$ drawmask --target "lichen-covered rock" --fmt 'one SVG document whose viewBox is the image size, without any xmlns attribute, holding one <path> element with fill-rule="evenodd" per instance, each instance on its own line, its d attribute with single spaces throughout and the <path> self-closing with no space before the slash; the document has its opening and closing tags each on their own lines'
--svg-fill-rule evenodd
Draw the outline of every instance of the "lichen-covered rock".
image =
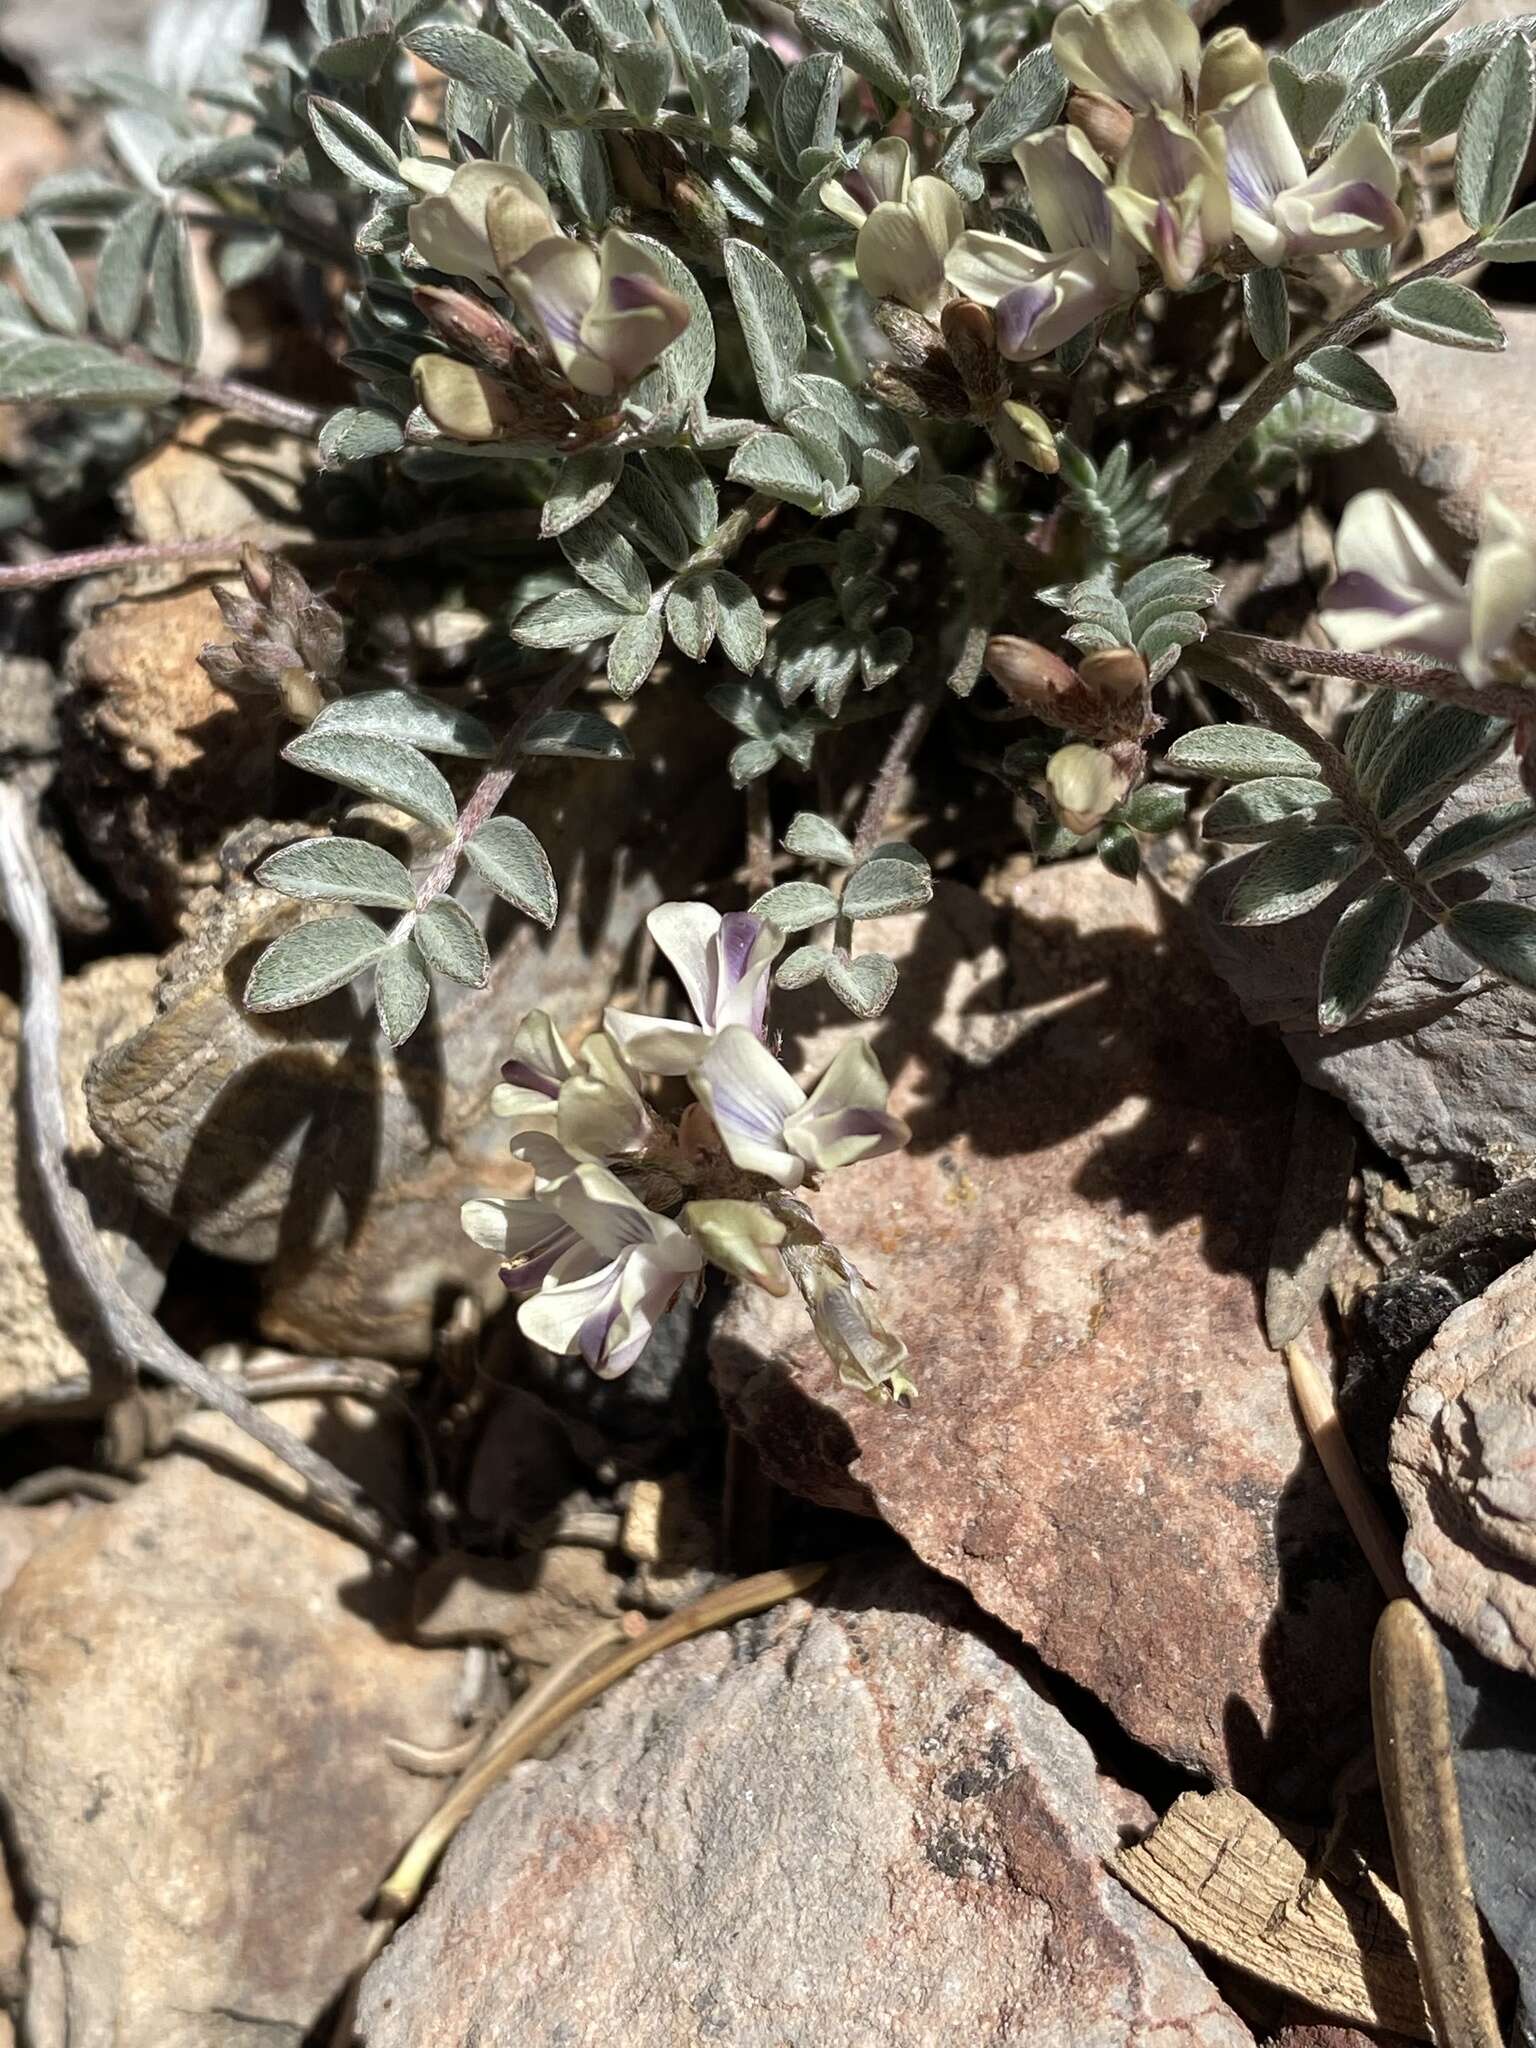
<svg viewBox="0 0 1536 2048">
<path fill-rule="evenodd" d="M 782 1484 L 839 1506 L 872 1506 L 931 1565 L 963 1582 L 984 1606 L 1103 1701 L 1137 1737 L 1194 1766 L 1258 1789 L 1268 1767 L 1301 1757 L 1341 1763 L 1359 1738 L 1373 1594 L 1291 1411 L 1284 1368 L 1265 1345 L 1258 1304 L 1292 1109 L 1279 1055 L 1248 1030 L 1205 965 L 1188 919 L 1146 884 L 1131 888 L 1090 863 L 1015 874 L 997 906 L 942 884 L 925 915 L 871 926 L 867 943 L 901 960 L 902 992 L 872 1040 L 914 1136 L 907 1152 L 832 1176 L 814 1202 L 821 1225 L 879 1288 L 883 1317 L 908 1343 L 919 1396 L 909 1412 L 838 1388 L 797 1303 L 742 1289 L 715 1336 L 715 1372 L 728 1410 Z M 851 1030 L 845 1018 L 800 1047 L 814 1071 Z"/>
<path fill-rule="evenodd" d="M 356 2029 L 364 2048 L 666 2048 L 711 2041 L 737 2048 L 852 2048 L 1125 2048 L 1167 2035 L 1195 2048 L 1249 2048 L 1250 2037 L 1176 1936 L 1112 1880 L 1104 1866 L 1122 1822 L 1147 1810 L 1097 1775 L 1088 1745 L 991 1637 L 965 1597 L 908 1561 L 842 1567 L 815 1596 L 666 1653 L 589 1711 L 553 1762 L 521 1764 L 465 1825 L 424 1904 L 365 1977 Z"/>
<path fill-rule="evenodd" d="M 25 1893 L 57 1917 L 52 1946 L 32 1962 L 61 1969 L 68 2040 L 137 2048 L 299 2048 L 366 1949 L 365 1905 L 393 1858 L 441 1797 L 441 1786 L 388 1760 L 387 1737 L 438 1747 L 452 1740 L 460 1658 L 396 1640 L 405 1594 L 373 1580 L 365 1554 L 288 1503 L 292 1477 L 217 1417 L 193 1424 L 200 1447 L 162 1458 L 123 1501 L 81 1509 L 31 1556 L 0 1603 L 0 1796 Z M 353 1406 L 285 1403 L 270 1412 L 309 1433 L 324 1428 L 326 1450 L 382 1495 L 398 1462 L 374 1416 Z"/>
<path fill-rule="evenodd" d="M 64 1405 L 101 1404 L 110 1396 L 119 1363 L 106 1357 L 91 1304 L 80 1295 L 55 1245 L 18 1116 L 19 1015 L 13 1004 L 0 997 L 0 1283 L 0 1427 Z M 59 1053 L 70 1120 L 71 1168 L 122 1280 L 143 1307 L 154 1307 L 177 1232 L 141 1202 L 129 1178 L 90 1132 L 81 1085 L 91 1059 L 140 1028 L 151 1013 L 156 962 L 151 957 L 129 955 L 98 961 L 64 982 Z"/>
<path fill-rule="evenodd" d="M 1426 1606 L 1497 1664 L 1536 1677 L 1536 1257 L 1500 1276 L 1482 1296 L 1450 1314 L 1409 1375 L 1391 1440 L 1391 1476 L 1409 1522 L 1403 1558 L 1410 1581 Z"/>
</svg>

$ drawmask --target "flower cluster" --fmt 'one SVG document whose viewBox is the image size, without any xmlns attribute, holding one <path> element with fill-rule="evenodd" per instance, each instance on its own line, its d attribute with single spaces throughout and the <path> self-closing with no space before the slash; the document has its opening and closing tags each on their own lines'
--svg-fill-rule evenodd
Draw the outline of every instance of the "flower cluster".
<svg viewBox="0 0 1536 2048">
<path fill-rule="evenodd" d="M 522 1296 L 518 1322 L 526 1337 L 559 1354 L 579 1354 L 603 1377 L 622 1375 L 639 1358 L 659 1318 L 700 1281 L 706 1260 L 777 1295 L 797 1286 L 842 1380 L 885 1399 L 911 1390 L 901 1371 L 906 1348 L 878 1322 L 866 1284 L 838 1249 L 823 1238 L 799 1193 L 813 1191 L 822 1175 L 902 1147 L 909 1130 L 887 1107 L 887 1088 L 874 1057 L 861 1041 L 845 1046 L 809 1094 L 783 1068 L 766 1039 L 767 976 L 784 940 L 773 924 L 751 913 L 719 914 L 703 904 L 673 903 L 651 912 L 647 928 L 680 977 L 694 1015 L 685 1023 L 611 1008 L 575 1056 L 542 1011 L 524 1018 L 491 1106 L 512 1123 L 512 1152 L 533 1170 L 532 1193 L 521 1198 L 471 1201 L 463 1209 L 463 1226 L 475 1242 L 501 1255 L 504 1284 Z M 642 1093 L 641 1075 L 685 1078 L 695 1099 L 673 1118 Z"/>
<path fill-rule="evenodd" d="M 409 233 L 420 257 L 445 274 L 468 279 L 487 294 L 504 293 L 541 339 L 566 387 L 583 398 L 610 399 L 633 383 L 688 326 L 690 309 L 668 282 L 656 256 L 638 237 L 610 227 L 596 246 L 562 232 L 545 191 L 516 164 L 483 158 L 452 166 L 440 160 L 405 158 L 400 172 L 422 196 L 407 211 Z M 454 357 L 423 354 L 413 366 L 418 398 L 435 424 L 461 441 L 501 439 L 516 426 L 524 410 L 499 378 Z M 461 342 L 479 325 L 479 352 L 495 362 L 495 325 L 482 320 L 477 301 L 454 307 L 446 311 L 457 318 Z"/>
<path fill-rule="evenodd" d="M 1242 29 L 1224 29 L 1206 45 L 1179 0 L 1075 0 L 1058 15 L 1050 40 L 1057 62 L 1074 88 L 1066 123 L 1024 139 L 1014 151 L 1045 247 L 1034 247 L 993 231 L 965 228 L 959 197 L 937 176 L 913 176 L 908 144 L 886 137 L 867 148 L 852 170 L 822 187 L 822 204 L 857 227 L 856 268 L 867 290 L 934 319 L 955 292 L 994 311 L 999 352 L 1020 364 L 1049 354 L 1139 291 L 1146 258 L 1169 288 L 1185 288 L 1236 239 L 1258 265 L 1273 267 L 1307 254 L 1388 247 L 1406 232 L 1399 168 L 1379 127 L 1363 121 L 1310 173 L 1282 112 L 1265 55 Z"/>
<path fill-rule="evenodd" d="M 1460 668 L 1469 681 L 1480 684 L 1526 672 L 1530 662 L 1515 655 L 1512 645 L 1525 616 L 1536 606 L 1536 543 L 1517 517 L 1492 493 L 1483 500 L 1483 534 L 1463 582 L 1446 565 L 1416 523 L 1389 492 L 1373 489 L 1354 498 L 1344 511 L 1335 539 L 1337 576 L 1319 601 L 1319 622 L 1336 647 L 1350 651 L 1391 650 L 1429 656 Z"/>
</svg>

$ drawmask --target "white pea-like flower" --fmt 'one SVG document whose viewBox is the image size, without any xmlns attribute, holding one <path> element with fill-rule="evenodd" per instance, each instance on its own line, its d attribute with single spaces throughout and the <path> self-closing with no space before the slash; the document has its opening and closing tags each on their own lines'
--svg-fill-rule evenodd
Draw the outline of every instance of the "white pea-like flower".
<svg viewBox="0 0 1536 2048">
<path fill-rule="evenodd" d="M 1536 606 L 1536 543 L 1522 522 L 1492 493 L 1483 500 L 1483 533 L 1463 581 L 1450 570 L 1413 519 L 1389 492 L 1376 489 L 1356 496 L 1345 509 L 1334 541 L 1338 575 L 1319 600 L 1319 623 L 1335 646 L 1348 651 L 1394 650 L 1425 655 L 1456 666 L 1475 684 L 1492 680 L 1509 665 L 1511 641 L 1525 616 Z"/>
<path fill-rule="evenodd" d="M 1057 17 L 1051 36 L 1051 49 L 1063 73 L 1080 90 L 1114 100 L 1140 113 L 1159 108 L 1182 112 L 1193 96 L 1200 65 L 1200 30 L 1178 0 L 1074 0 Z"/>
<path fill-rule="evenodd" d="M 1006 359 L 1025 363 L 1048 353 L 1135 292 L 1138 276 L 1137 251 L 1108 195 L 1108 167 L 1077 128 L 1064 124 L 1022 142 L 1015 150 L 1039 225 L 1049 246 L 1045 252 L 994 233 L 967 230 L 952 247 L 946 266 L 947 279 L 965 296 L 993 309 L 999 353 Z"/>
<path fill-rule="evenodd" d="M 937 314 L 945 294 L 945 260 L 965 225 L 960 198 L 943 179 L 930 175 L 912 176 L 910 147 L 902 138 L 886 137 L 867 148 L 854 167 L 820 187 L 821 204 L 856 228 L 855 265 L 861 284 L 875 298 L 894 298 L 911 310 L 931 318 Z"/>
<path fill-rule="evenodd" d="M 598 247 L 559 235 L 535 242 L 505 271 L 504 281 L 517 306 L 539 329 L 567 380 L 576 390 L 592 396 L 613 396 L 645 373 L 689 325 L 690 308 L 669 283 L 656 257 L 639 239 L 619 229 L 608 229 Z"/>
<path fill-rule="evenodd" d="M 1225 137 L 1216 119 L 1207 113 L 1191 123 L 1158 108 L 1139 118 L 1118 164 L 1109 200 L 1131 238 L 1156 261 L 1166 284 L 1175 290 L 1188 285 L 1233 235 L 1233 217 L 1227 182 Z"/>
<path fill-rule="evenodd" d="M 800 1186 L 810 1171 L 826 1172 L 901 1148 L 911 1135 L 906 1124 L 887 1110 L 888 1088 L 875 1058 L 863 1040 L 845 1045 L 809 1096 L 749 1029 L 732 1025 L 720 1033 L 689 1077 L 733 1163 L 745 1171 L 761 1174 L 787 1190 Z"/>
<path fill-rule="evenodd" d="M 411 187 L 424 195 L 407 210 L 407 229 L 418 252 L 429 265 L 450 275 L 467 277 L 487 291 L 500 289 L 499 258 L 493 246 L 488 216 L 495 201 L 501 200 L 501 210 L 521 212 L 537 230 L 528 241 L 560 235 L 547 195 L 527 173 L 515 166 L 489 159 L 450 165 L 438 159 L 402 158 L 401 173 Z"/>
<path fill-rule="evenodd" d="M 1108 751 L 1077 741 L 1055 751 L 1046 767 L 1046 791 L 1060 823 L 1071 833 L 1082 835 L 1096 828 L 1128 792 L 1129 778 Z"/>
<path fill-rule="evenodd" d="M 1406 232 L 1407 220 L 1398 202 L 1402 174 L 1383 135 L 1373 123 L 1362 123 L 1309 174 L 1271 84 L 1243 88 L 1213 108 L 1213 117 L 1225 132 L 1227 173 L 1234 231 L 1262 265 L 1275 266 L 1294 256 L 1350 249 L 1389 247 Z"/>
<path fill-rule="evenodd" d="M 702 1059 L 719 1031 L 733 1025 L 744 1026 L 759 1038 L 763 1036 L 771 966 L 783 944 L 783 934 L 767 920 L 747 911 L 722 914 L 703 903 L 668 903 L 648 914 L 647 929 L 680 978 L 697 1021 L 683 1022 L 640 1015 L 610 1007 L 604 1014 L 604 1030 L 631 1063 L 647 1072 L 663 1075 L 686 1074 Z"/>
</svg>

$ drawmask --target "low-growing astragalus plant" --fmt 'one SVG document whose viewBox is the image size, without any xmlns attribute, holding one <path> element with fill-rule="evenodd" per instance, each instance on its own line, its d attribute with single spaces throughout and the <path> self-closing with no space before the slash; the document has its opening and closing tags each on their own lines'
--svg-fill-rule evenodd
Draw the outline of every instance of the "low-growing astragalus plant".
<svg viewBox="0 0 1536 2048">
<path fill-rule="evenodd" d="M 555 922 L 559 882 L 534 831 L 502 806 L 528 754 L 627 760 L 626 724 L 602 712 L 663 674 L 736 730 L 721 804 L 745 792 L 753 899 L 745 913 L 669 904 L 651 921 L 693 1004 L 691 1023 L 618 1012 L 574 1055 L 538 1012 L 516 1033 L 502 1106 L 535 1179 L 526 1201 L 469 1205 L 470 1234 L 501 1255 L 529 1337 L 619 1373 L 707 1259 L 770 1290 L 797 1286 L 842 1377 L 879 1394 L 901 1389 L 903 1350 L 803 1200 L 818 1179 L 903 1141 L 874 1060 L 854 1045 L 807 1092 L 776 1059 L 766 996 L 819 982 L 861 1019 L 900 999 L 895 962 L 859 943 L 859 924 L 930 900 L 929 859 L 884 830 L 904 773 L 930 728 L 958 772 L 1005 783 L 1038 858 L 1088 853 L 1134 878 L 1146 839 L 1182 825 L 1193 786 L 1229 783 L 1202 819 L 1206 838 L 1257 849 L 1229 903 L 1234 921 L 1275 924 L 1339 897 L 1317 996 L 1323 1030 L 1355 1019 L 1413 931 L 1438 923 L 1477 965 L 1536 987 L 1536 912 L 1439 885 L 1536 819 L 1524 795 L 1421 838 L 1433 810 L 1513 739 L 1529 785 L 1536 541 L 1496 502 L 1464 576 L 1381 490 L 1348 506 L 1319 620 L 1333 650 L 1248 637 L 1219 624 L 1216 560 L 1396 402 L 1365 342 L 1387 328 L 1474 353 L 1504 346 L 1499 323 L 1460 271 L 1536 257 L 1536 208 L 1512 213 L 1536 118 L 1529 18 L 1440 35 L 1456 0 L 1388 0 L 1333 16 L 1277 54 L 1171 0 L 959 8 L 949 0 L 682 0 L 308 1 L 301 35 L 263 38 L 261 1 L 169 0 L 142 67 L 81 78 L 119 168 L 45 179 L 8 235 L 13 289 L 0 293 L 0 398 L 52 406 L 65 481 L 183 398 L 208 399 L 302 429 L 306 408 L 201 376 L 192 237 L 206 240 L 223 280 L 344 278 L 345 355 L 357 392 L 317 430 L 331 512 L 345 531 L 457 535 L 481 555 L 506 523 L 497 666 L 430 688 L 385 614 L 335 600 L 292 564 L 251 551 L 207 670 L 294 723 L 287 759 L 415 822 L 410 859 L 347 829 L 283 846 L 258 871 L 272 890 L 330 909 L 276 938 L 249 977 L 254 1010 L 291 1009 L 372 971 L 381 1029 L 397 1045 L 421 1024 L 436 976 L 483 983 L 487 941 L 454 887 L 471 870 L 529 919 Z M 1337 747 L 1263 671 L 1342 675 L 1362 690 Z M 1415 257 L 1453 202 L 1466 232 L 1440 255 Z M 1248 716 L 1190 725 L 1212 687 Z M 771 803 L 795 813 L 775 855 Z"/>
</svg>

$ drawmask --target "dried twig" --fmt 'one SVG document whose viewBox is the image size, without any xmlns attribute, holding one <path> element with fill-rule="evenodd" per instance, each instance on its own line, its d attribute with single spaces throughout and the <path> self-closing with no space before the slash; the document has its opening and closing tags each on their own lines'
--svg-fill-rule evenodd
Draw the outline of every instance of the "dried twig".
<svg viewBox="0 0 1536 2048">
<path fill-rule="evenodd" d="M 286 555 L 356 564 L 406 558 L 439 544 L 482 541 L 497 536 L 535 538 L 538 514 L 519 509 L 502 513 L 459 515 L 421 526 L 410 532 L 344 539 L 302 539 L 281 531 L 266 537 L 248 535 L 156 543 L 123 543 L 53 555 L 33 562 L 0 566 L 0 591 L 37 588 L 124 568 L 233 560 L 245 544 Z"/>
<path fill-rule="evenodd" d="M 1372 1700 L 1377 1762 L 1397 1874 L 1407 1911 L 1425 2002 L 1439 2048 L 1500 2048 L 1501 2034 L 1493 2001 L 1467 1859 L 1453 1763 L 1453 1739 L 1440 1650 L 1431 1624 L 1414 1602 L 1407 1598 L 1392 1601 L 1378 1623 L 1372 1649 Z"/>
<path fill-rule="evenodd" d="M 91 1307 L 105 1344 L 130 1372 L 143 1370 L 188 1391 L 204 1406 L 215 1410 L 304 1478 L 312 1500 L 357 1541 L 399 1564 L 414 1558 L 415 1540 L 392 1527 L 352 1481 L 290 1431 L 267 1417 L 223 1378 L 184 1352 L 125 1291 L 104 1249 L 85 1201 L 67 1177 L 69 1130 L 59 1060 L 61 973 L 55 928 L 31 845 L 21 796 L 15 789 L 0 788 L 0 900 L 19 942 L 24 968 L 19 1096 L 23 1122 L 32 1144 L 33 1162 L 58 1247 Z"/>
<path fill-rule="evenodd" d="M 1351 1528 L 1389 1601 L 1406 1597 L 1409 1591 L 1400 1560 L 1400 1550 L 1366 1485 L 1344 1431 L 1330 1386 L 1303 1343 L 1293 1340 L 1282 1349 L 1296 1402 L 1310 1439 Z"/>
<path fill-rule="evenodd" d="M 381 1888 L 374 1906 L 375 1916 L 397 1921 L 413 1908 L 426 1880 L 452 1836 L 489 1789 L 517 1762 L 538 1748 L 584 1706 L 660 1651 L 806 1591 L 825 1575 L 827 1564 L 814 1563 L 770 1571 L 721 1587 L 648 1627 L 640 1638 L 611 1642 L 618 1624 L 585 1643 L 573 1659 L 551 1670 L 518 1704 L 477 1763 L 412 1842 Z M 594 1652 L 605 1652 L 595 1668 L 581 1673 Z"/>
</svg>

